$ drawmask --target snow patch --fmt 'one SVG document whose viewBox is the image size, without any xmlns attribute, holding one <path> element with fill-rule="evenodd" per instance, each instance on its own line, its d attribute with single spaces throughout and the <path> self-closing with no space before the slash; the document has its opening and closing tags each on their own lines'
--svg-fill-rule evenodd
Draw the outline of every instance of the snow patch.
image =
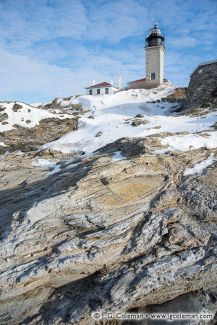
<svg viewBox="0 0 217 325">
<path fill-rule="evenodd" d="M 190 168 L 186 168 L 185 172 L 184 170 L 184 175 L 187 176 L 192 175 L 197 173 L 201 173 L 203 170 L 209 166 L 211 166 L 216 160 L 215 158 L 211 157 L 207 158 L 207 159 L 200 162 L 196 164 L 192 167 Z"/>
<path fill-rule="evenodd" d="M 198 134 L 176 135 L 167 137 L 161 140 L 161 144 L 163 145 L 167 145 L 169 147 L 166 149 L 162 149 L 165 150 L 170 150 L 187 151 L 200 148 L 202 147 L 211 149 L 217 147 L 217 131 L 212 131 L 214 132 L 206 132 L 207 136 L 205 137 L 199 134 Z"/>
<path fill-rule="evenodd" d="M 46 169 L 55 167 L 56 163 L 48 160 L 46 159 L 38 159 L 37 161 L 33 161 L 32 164 L 35 167 L 44 168 Z"/>
<path fill-rule="evenodd" d="M 35 167 L 41 168 L 47 170 L 47 169 L 50 170 L 47 175 L 51 175 L 59 171 L 61 166 L 62 165 L 58 164 L 55 162 L 50 161 L 46 159 L 38 159 L 37 161 L 33 161 L 32 164 Z"/>
<path fill-rule="evenodd" d="M 69 133 L 57 140 L 44 145 L 43 148 L 48 148 L 66 153 L 73 153 L 84 152 L 88 155 L 102 147 L 123 137 L 145 137 L 156 134 L 169 132 L 170 133 L 186 132 L 187 133 L 197 133 L 203 131 L 207 132 L 213 130 L 213 126 L 217 119 L 216 112 L 211 112 L 205 116 L 191 116 L 179 115 L 170 112 L 175 103 L 163 102 L 159 100 L 173 92 L 174 88 L 171 84 L 165 84 L 156 88 L 148 90 L 144 89 L 131 89 L 127 91 L 121 91 L 110 95 L 88 96 L 89 95 L 73 97 L 67 100 L 58 98 L 58 102 L 62 105 L 69 105 L 69 103 L 80 104 L 92 111 L 86 113 L 79 119 L 78 130 Z M 191 135 L 185 138 L 185 136 L 167 137 L 162 140 L 162 144 L 170 146 L 166 151 L 171 150 L 188 150 L 192 148 L 205 146 L 210 147 L 215 147 L 216 140 L 211 137 L 207 138 L 200 136 L 196 144 L 197 135 Z M 141 114 L 148 123 L 135 127 L 130 125 L 137 114 Z M 101 136 L 96 136 L 99 132 Z"/>
<path fill-rule="evenodd" d="M 113 153 L 112 158 L 113 163 L 114 161 L 118 161 L 127 159 L 122 153 L 121 151 L 116 151 L 118 152 Z"/>
<path fill-rule="evenodd" d="M 23 127 L 30 128 L 34 127 L 39 124 L 40 120 L 48 118 L 57 118 L 62 119 L 70 117 L 72 117 L 71 115 L 65 114 L 60 115 L 51 113 L 51 112 L 38 108 L 25 104 L 21 102 L 16 102 L 16 104 L 20 105 L 21 107 L 16 111 L 13 110 L 13 105 L 14 107 L 15 102 L 0 102 L 0 105 L 6 108 L 0 114 L 0 115 L 5 113 L 9 116 L 3 121 L 3 125 L 1 122 L 0 125 L 0 132 L 3 132 L 14 128 L 14 125 L 18 125 Z M 4 122 L 8 122 L 5 125 Z"/>
</svg>

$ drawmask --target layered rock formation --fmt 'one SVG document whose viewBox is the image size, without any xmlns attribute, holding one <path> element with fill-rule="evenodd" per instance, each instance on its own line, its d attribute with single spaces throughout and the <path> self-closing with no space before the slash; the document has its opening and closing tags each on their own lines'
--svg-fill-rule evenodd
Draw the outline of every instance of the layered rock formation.
<svg viewBox="0 0 217 325">
<path fill-rule="evenodd" d="M 48 107 L 41 109 L 23 103 L 3 102 L 0 105 L 0 143 L 4 143 L 4 146 L 0 145 L 0 153 L 17 150 L 28 151 L 39 149 L 43 144 L 56 140 L 65 134 L 77 129 L 78 125 L 78 120 L 81 114 L 82 114 L 86 111 L 82 108 L 77 107 L 76 114 L 74 110 L 66 114 L 62 110 L 57 108 L 53 102 Z"/>
<path fill-rule="evenodd" d="M 58 139 L 65 134 L 69 132 L 77 129 L 78 122 L 78 118 L 68 118 L 64 119 L 54 118 L 47 118 L 41 120 L 37 126 L 30 128 L 23 127 L 19 125 L 14 125 L 14 128 L 8 131 L 0 132 L 0 141 L 4 142 L 6 146 L 1 149 L 2 152 L 9 150 L 11 151 L 18 150 L 26 151 L 36 150 L 40 148 L 41 146 L 49 141 L 53 141 Z"/>
<path fill-rule="evenodd" d="M 216 313 L 216 292 L 214 287 L 217 272 L 216 175 L 217 171 L 215 164 L 205 169 L 201 175 L 184 176 L 185 168 L 216 154 L 216 150 L 200 149 L 184 153 L 177 152 L 161 155 L 154 154 L 154 149 L 159 146 L 159 138 L 154 136 L 146 139 L 122 139 L 101 149 L 89 157 L 70 159 L 64 155 L 58 162 L 58 169 L 56 173 L 52 173 L 47 170 L 32 167 L 32 163 L 39 158 L 32 153 L 19 155 L 10 153 L 1 158 L 1 176 L 0 209 L 1 223 L 0 324 L 74 324 L 87 325 L 96 323 L 91 316 L 92 312 L 104 313 L 108 312 L 140 310 L 157 311 L 167 310 L 174 311 L 174 305 L 182 306 L 175 299 L 188 299 L 193 306 L 194 299 L 197 312 Z M 127 158 L 116 162 L 112 157 L 118 149 Z M 171 301 L 166 308 L 162 309 L 160 304 Z M 189 291 L 194 298 L 189 299 Z M 100 324 L 105 324 L 107 320 L 102 320 Z"/>
<path fill-rule="evenodd" d="M 1 153 L 0 160 L 0 325 L 67 325 L 71 324 L 88 325 L 126 325 L 137 324 L 145 325 L 156 324 L 155 320 L 147 319 L 136 323 L 130 320 L 107 319 L 107 313 L 153 313 L 206 313 L 214 317 L 207 322 L 201 318 L 171 323 L 176 325 L 210 325 L 216 323 L 217 297 L 217 238 L 216 155 L 216 119 L 215 112 L 198 111 L 188 112 L 186 117 L 180 111 L 187 89 L 166 85 L 150 91 L 138 90 L 118 93 L 110 97 L 86 96 L 57 99 L 38 108 L 26 104 L 9 102 L 0 104 L 1 127 L 0 142 Z M 59 141 L 48 143 L 62 136 Z M 171 324 L 169 320 L 160 324 Z"/>
</svg>

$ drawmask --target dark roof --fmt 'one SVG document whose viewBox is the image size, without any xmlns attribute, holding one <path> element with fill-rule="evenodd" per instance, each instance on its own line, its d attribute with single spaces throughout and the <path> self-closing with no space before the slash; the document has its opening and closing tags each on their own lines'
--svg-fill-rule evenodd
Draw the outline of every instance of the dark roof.
<svg viewBox="0 0 217 325">
<path fill-rule="evenodd" d="M 142 79 L 135 80 L 128 83 L 128 84 L 135 83 L 145 82 L 146 80 L 146 78 L 142 78 Z"/>
<path fill-rule="evenodd" d="M 85 89 L 96 88 L 111 87 L 117 88 L 115 87 L 111 84 L 107 82 L 101 82 L 101 83 L 90 86 L 85 88 Z"/>
<path fill-rule="evenodd" d="M 139 79 L 134 81 L 128 82 L 128 84 L 139 83 L 141 83 L 146 82 L 146 78 L 141 78 L 143 79 Z M 165 82 L 169 81 L 167 79 L 163 79 L 164 83 Z"/>
</svg>

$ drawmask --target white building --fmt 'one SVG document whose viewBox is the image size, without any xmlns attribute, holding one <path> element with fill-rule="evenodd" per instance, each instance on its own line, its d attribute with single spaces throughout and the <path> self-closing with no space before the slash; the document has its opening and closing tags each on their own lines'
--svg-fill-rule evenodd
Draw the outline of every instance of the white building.
<svg viewBox="0 0 217 325">
<path fill-rule="evenodd" d="M 97 95 L 112 94 L 118 91 L 118 88 L 115 87 L 111 84 L 107 82 L 101 82 L 103 83 L 95 84 L 93 85 L 85 88 L 86 90 L 86 94 L 89 95 Z"/>
</svg>

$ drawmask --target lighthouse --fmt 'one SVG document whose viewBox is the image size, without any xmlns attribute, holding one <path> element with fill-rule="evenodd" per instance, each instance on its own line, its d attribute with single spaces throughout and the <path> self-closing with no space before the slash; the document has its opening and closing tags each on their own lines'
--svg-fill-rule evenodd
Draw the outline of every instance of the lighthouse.
<svg viewBox="0 0 217 325">
<path fill-rule="evenodd" d="M 154 27 L 150 29 L 148 36 L 146 38 L 146 44 L 145 48 L 146 54 L 146 85 L 150 88 L 156 87 L 160 85 L 164 82 L 164 51 L 165 53 L 164 41 L 165 39 L 163 35 L 162 35 L 157 23 L 155 23 Z"/>
<path fill-rule="evenodd" d="M 141 88 L 148 89 L 157 87 L 165 82 L 164 75 L 164 56 L 165 48 L 164 43 L 165 39 L 160 30 L 157 23 L 155 23 L 154 27 L 150 29 L 148 35 L 145 40 L 146 40 L 145 50 L 146 52 L 146 77 L 144 78 L 128 82 L 128 88 L 130 89 L 134 88 L 135 89 Z"/>
</svg>

